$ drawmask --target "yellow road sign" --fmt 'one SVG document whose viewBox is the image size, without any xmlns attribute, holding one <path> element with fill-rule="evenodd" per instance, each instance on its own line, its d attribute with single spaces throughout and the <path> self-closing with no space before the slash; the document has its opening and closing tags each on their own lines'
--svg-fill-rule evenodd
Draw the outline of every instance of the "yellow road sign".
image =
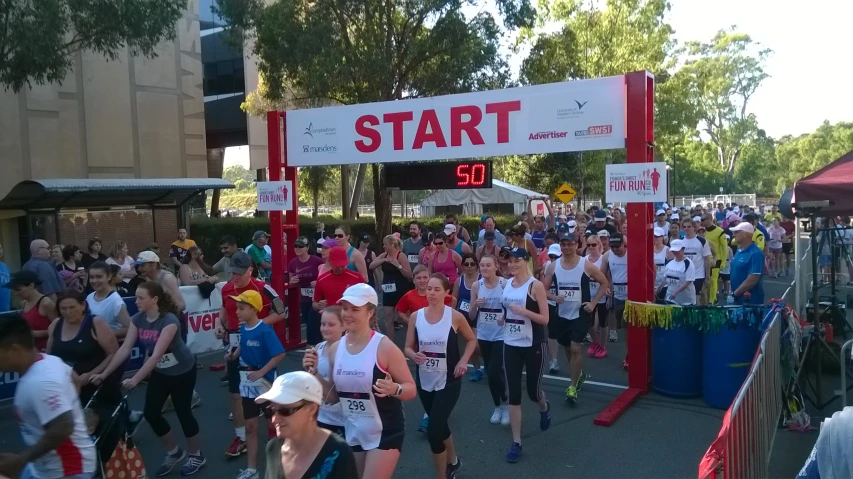
<svg viewBox="0 0 853 479">
<path fill-rule="evenodd" d="M 554 197 L 563 203 L 568 203 L 576 196 L 576 192 L 568 183 L 564 183 L 554 191 Z"/>
</svg>

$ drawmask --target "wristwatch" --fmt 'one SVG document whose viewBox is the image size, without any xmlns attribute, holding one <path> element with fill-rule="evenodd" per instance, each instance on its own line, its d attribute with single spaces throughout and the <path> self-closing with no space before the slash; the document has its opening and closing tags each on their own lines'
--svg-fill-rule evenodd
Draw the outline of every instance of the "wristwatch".
<svg viewBox="0 0 853 479">
<path fill-rule="evenodd" d="M 403 391 L 403 389 L 402 385 L 398 384 L 397 385 L 397 390 L 394 396 L 397 397 L 401 395 Z"/>
</svg>

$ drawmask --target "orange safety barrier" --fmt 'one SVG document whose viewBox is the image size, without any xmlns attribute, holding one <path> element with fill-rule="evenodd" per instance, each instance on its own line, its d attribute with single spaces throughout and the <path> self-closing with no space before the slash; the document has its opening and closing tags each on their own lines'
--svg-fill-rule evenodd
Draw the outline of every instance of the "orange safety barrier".
<svg viewBox="0 0 853 479">
<path fill-rule="evenodd" d="M 767 477 L 768 465 L 772 444 L 783 405 L 783 388 L 780 361 L 780 339 L 784 318 L 781 311 L 776 311 L 769 325 L 763 334 L 758 349 L 751 365 L 750 372 L 724 417 L 722 427 L 716 439 L 706 452 L 699 465 L 698 479 L 734 479 Z"/>
</svg>

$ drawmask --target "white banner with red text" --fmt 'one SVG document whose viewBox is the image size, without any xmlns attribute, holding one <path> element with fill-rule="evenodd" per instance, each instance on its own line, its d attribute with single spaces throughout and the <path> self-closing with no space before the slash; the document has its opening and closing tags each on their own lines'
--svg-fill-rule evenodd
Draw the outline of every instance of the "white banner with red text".
<svg viewBox="0 0 853 479">
<path fill-rule="evenodd" d="M 605 192 L 605 198 L 608 203 L 655 202 L 666 202 L 668 185 L 666 163 L 662 162 L 653 163 L 640 163 L 610 164 L 606 165 Z"/>
<path fill-rule="evenodd" d="M 215 331 L 219 320 L 222 303 L 221 289 L 226 283 L 222 281 L 216 285 L 216 289 L 212 291 L 210 297 L 206 299 L 202 297 L 197 286 L 181 286 L 180 290 L 186 304 L 186 311 L 188 322 L 187 344 L 191 351 L 196 354 L 222 349 L 224 345 L 222 340 L 216 337 Z"/>
<path fill-rule="evenodd" d="M 407 100 L 288 111 L 286 137 L 288 166 L 305 166 L 416 161 L 625 148 L 625 76 L 603 78 Z"/>
</svg>

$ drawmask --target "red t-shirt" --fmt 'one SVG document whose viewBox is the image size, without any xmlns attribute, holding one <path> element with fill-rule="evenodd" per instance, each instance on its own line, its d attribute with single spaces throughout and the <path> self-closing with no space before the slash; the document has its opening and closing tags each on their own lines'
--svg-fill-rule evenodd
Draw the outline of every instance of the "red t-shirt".
<svg viewBox="0 0 853 479">
<path fill-rule="evenodd" d="M 780 226 L 785 229 L 786 233 L 786 235 L 790 235 L 794 234 L 795 230 L 795 225 L 793 221 L 789 220 L 785 220 L 780 223 Z"/>
<path fill-rule="evenodd" d="M 414 289 L 407 292 L 398 302 L 395 308 L 398 312 L 405 314 L 410 314 L 428 306 L 428 301 L 425 295 L 423 296 L 419 295 L 416 289 Z M 445 296 L 445 304 L 449 306 L 454 298 L 450 295 Z"/>
<path fill-rule="evenodd" d="M 268 317 L 273 303 L 279 296 L 271 286 L 263 281 L 252 278 L 248 284 L 242 288 L 238 288 L 233 282 L 229 282 L 224 285 L 221 291 L 223 302 L 223 306 L 227 314 L 227 327 L 229 331 L 235 331 L 239 329 L 239 321 L 236 314 L 237 308 L 236 301 L 229 296 L 238 296 L 243 292 L 249 290 L 259 291 L 263 302 L 263 307 L 257 316 L 262 319 Z"/>
<path fill-rule="evenodd" d="M 348 269 L 344 269 L 343 273 L 336 275 L 330 271 L 320 274 L 315 286 L 313 300 L 315 302 L 326 300 L 328 305 L 334 305 L 341 299 L 346 289 L 350 286 L 361 283 L 367 283 L 361 275 Z"/>
</svg>

